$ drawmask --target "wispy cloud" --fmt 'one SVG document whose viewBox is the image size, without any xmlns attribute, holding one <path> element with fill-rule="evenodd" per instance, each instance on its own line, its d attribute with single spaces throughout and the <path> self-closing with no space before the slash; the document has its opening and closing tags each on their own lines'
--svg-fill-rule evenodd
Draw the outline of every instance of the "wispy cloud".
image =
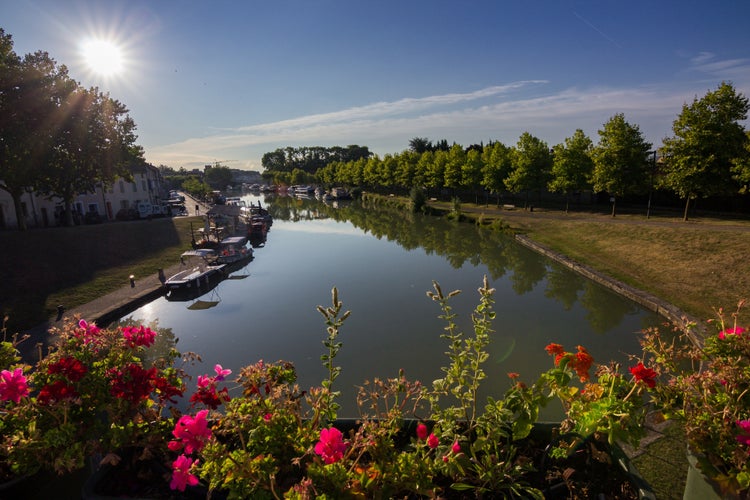
<svg viewBox="0 0 750 500">
<path fill-rule="evenodd" d="M 669 134 L 672 122 L 682 106 L 692 95 L 669 87 L 647 86 L 631 88 L 571 88 L 559 90 L 549 89 L 550 82 L 535 80 L 490 87 L 467 93 L 455 93 L 375 103 L 332 112 L 226 130 L 212 136 L 196 138 L 147 150 L 147 158 L 154 163 L 190 167 L 210 163 L 217 157 L 247 158 L 243 168 L 260 169 L 260 159 L 264 152 L 290 145 L 335 145 L 360 144 L 370 146 L 372 151 L 394 153 L 406 148 L 409 139 L 418 136 L 454 141 L 466 145 L 491 139 L 513 144 L 525 130 L 554 145 L 581 128 L 595 139 L 596 132 L 614 113 L 624 113 L 631 123 L 648 122 L 640 128 L 651 142 Z M 709 64 L 710 57 L 704 57 L 704 63 Z"/>
<path fill-rule="evenodd" d="M 713 79 L 734 80 L 745 83 L 750 79 L 750 58 L 741 58 L 719 59 L 713 52 L 704 51 L 699 53 L 690 59 L 690 70 L 694 72 L 702 73 Z"/>
</svg>

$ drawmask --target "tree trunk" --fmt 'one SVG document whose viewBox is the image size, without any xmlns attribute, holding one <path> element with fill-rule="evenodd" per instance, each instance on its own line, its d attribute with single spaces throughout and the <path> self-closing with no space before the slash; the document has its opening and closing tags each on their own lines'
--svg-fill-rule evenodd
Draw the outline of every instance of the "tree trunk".
<svg viewBox="0 0 750 500">
<path fill-rule="evenodd" d="M 612 209 L 611 216 L 614 217 L 616 216 L 616 199 L 613 199 L 612 204 Z"/>
<path fill-rule="evenodd" d="M 688 212 L 689 208 L 690 196 L 689 196 L 687 197 L 686 198 L 686 202 L 683 217 L 683 221 L 688 221 Z"/>
</svg>

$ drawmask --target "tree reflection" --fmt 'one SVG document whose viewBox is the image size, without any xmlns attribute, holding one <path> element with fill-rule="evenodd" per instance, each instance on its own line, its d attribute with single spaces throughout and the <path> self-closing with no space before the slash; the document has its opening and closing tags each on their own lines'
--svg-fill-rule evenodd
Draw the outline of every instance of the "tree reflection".
<svg viewBox="0 0 750 500">
<path fill-rule="evenodd" d="M 291 197 L 274 197 L 268 199 L 269 211 L 274 217 L 293 221 L 305 219 L 314 214 L 314 218 L 329 218 L 342 222 L 347 222 L 379 239 L 385 238 L 408 250 L 422 248 L 426 254 L 442 256 L 454 269 L 459 269 L 467 263 L 476 266 L 483 264 L 492 280 L 497 280 L 509 273 L 512 290 L 519 295 L 529 293 L 546 280 L 544 295 L 559 302 L 566 310 L 572 309 L 578 301 L 587 312 L 586 318 L 595 332 L 604 333 L 617 326 L 625 316 L 639 310 L 634 303 L 517 243 L 511 235 L 493 229 L 427 215 L 408 213 L 401 209 L 379 205 L 364 207 L 358 199 L 334 207 L 314 199 L 299 199 Z"/>
<path fill-rule="evenodd" d="M 572 272 L 556 262 L 552 262 L 547 275 L 547 288 L 544 295 L 561 303 L 566 310 L 570 310 L 575 304 L 578 299 L 579 292 L 584 289 L 586 279 L 577 274 Z"/>
</svg>

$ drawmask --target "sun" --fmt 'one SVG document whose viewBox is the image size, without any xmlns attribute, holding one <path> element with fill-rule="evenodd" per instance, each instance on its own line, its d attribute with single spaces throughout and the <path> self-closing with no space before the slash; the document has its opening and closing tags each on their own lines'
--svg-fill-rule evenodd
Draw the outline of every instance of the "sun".
<svg viewBox="0 0 750 500">
<path fill-rule="evenodd" d="M 92 72 L 104 77 L 114 76 L 122 72 L 124 66 L 123 51 L 118 45 L 107 40 L 101 39 L 92 39 L 85 41 L 82 45 L 82 53 L 85 61 L 88 67 Z"/>
</svg>

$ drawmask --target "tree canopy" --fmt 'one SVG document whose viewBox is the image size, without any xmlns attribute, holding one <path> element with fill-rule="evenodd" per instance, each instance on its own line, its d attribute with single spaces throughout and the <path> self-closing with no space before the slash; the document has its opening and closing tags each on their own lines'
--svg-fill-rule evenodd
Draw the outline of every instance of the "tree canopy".
<svg viewBox="0 0 750 500">
<path fill-rule="evenodd" d="M 97 185 L 110 183 L 119 175 L 128 176 L 125 166 L 130 162 L 143 162 L 143 151 L 135 142 L 135 125 L 125 106 L 95 88 L 85 89 L 68 76 L 67 68 L 56 63 L 46 52 L 38 51 L 20 58 L 13 50 L 12 37 L 0 29 L 0 188 L 8 192 L 13 199 L 19 230 L 27 227 L 19 201 L 24 192 L 37 191 L 62 198 L 68 208 L 76 194 L 93 191 Z"/>
<path fill-rule="evenodd" d="M 314 146 L 310 147 L 293 147 L 279 148 L 271 152 L 265 153 L 262 158 L 262 166 L 266 171 L 289 172 L 298 169 L 308 173 L 313 174 L 320 169 L 333 162 L 346 162 L 355 161 L 361 158 L 369 158 L 372 154 L 366 146 L 350 145 L 346 147 L 335 146 L 331 147 Z"/>
<path fill-rule="evenodd" d="M 742 186 L 741 181 L 750 178 L 742 166 L 746 164 L 748 136 L 740 122 L 746 119 L 749 107 L 747 98 L 737 92 L 731 84 L 722 82 L 715 91 L 710 91 L 700 99 L 696 97 L 690 105 L 685 104 L 673 125 L 674 136 L 664 139 L 661 150 L 663 161 L 661 172 L 663 185 L 685 200 L 684 219 L 687 220 L 690 200 L 699 197 L 736 193 Z"/>
<path fill-rule="evenodd" d="M 593 174 L 593 187 L 595 191 L 604 191 L 608 193 L 616 200 L 617 197 L 645 192 L 648 188 L 649 170 L 649 151 L 652 145 L 645 141 L 638 126 L 627 122 L 623 114 L 619 113 L 613 116 L 598 132 L 600 137 L 598 143 L 593 150 L 594 169 Z M 612 202 L 612 215 L 615 216 L 615 202 Z"/>
</svg>

